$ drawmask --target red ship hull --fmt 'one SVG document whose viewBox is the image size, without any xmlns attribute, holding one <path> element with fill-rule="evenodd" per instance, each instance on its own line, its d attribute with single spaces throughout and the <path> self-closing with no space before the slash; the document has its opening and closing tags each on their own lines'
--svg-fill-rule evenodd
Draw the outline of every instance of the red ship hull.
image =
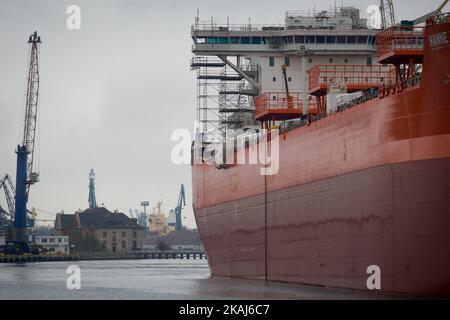
<svg viewBox="0 0 450 320">
<path fill-rule="evenodd" d="M 258 165 L 237 165 L 227 169 L 218 169 L 213 165 L 193 165 L 193 204 L 198 228 L 206 250 L 213 275 L 289 282 L 367 290 L 368 266 L 379 265 L 381 272 L 381 287 L 382 291 L 419 294 L 434 294 L 450 296 L 450 81 L 450 45 L 435 50 L 426 40 L 423 75 L 421 84 L 390 96 L 370 101 L 280 136 L 280 171 L 274 176 L 262 176 Z M 450 36 L 450 23 L 444 23 L 427 29 L 425 36 L 444 31 Z"/>
</svg>

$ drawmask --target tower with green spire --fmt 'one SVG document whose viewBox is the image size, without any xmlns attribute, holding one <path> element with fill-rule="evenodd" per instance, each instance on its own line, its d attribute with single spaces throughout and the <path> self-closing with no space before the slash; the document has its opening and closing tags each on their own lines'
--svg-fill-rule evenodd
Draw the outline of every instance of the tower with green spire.
<svg viewBox="0 0 450 320">
<path fill-rule="evenodd" d="M 92 168 L 89 174 L 89 196 L 88 200 L 89 204 L 89 208 L 96 208 L 97 206 L 95 192 L 95 174 L 93 169 Z"/>
</svg>

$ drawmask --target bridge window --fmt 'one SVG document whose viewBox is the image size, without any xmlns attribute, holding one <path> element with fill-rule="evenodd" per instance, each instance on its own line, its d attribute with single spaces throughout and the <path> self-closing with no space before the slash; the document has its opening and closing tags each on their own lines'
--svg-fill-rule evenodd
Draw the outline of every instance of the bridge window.
<svg viewBox="0 0 450 320">
<path fill-rule="evenodd" d="M 275 63 L 275 59 L 272 55 L 270 58 L 269 56 L 269 65 L 270 67 L 274 67 Z"/>
<path fill-rule="evenodd" d="M 317 36 L 316 39 L 317 44 L 324 44 L 325 42 L 325 36 Z"/>
<path fill-rule="evenodd" d="M 346 36 L 337 36 L 337 43 L 340 44 L 345 44 L 346 42 Z"/>
<path fill-rule="evenodd" d="M 217 37 L 208 37 L 207 39 L 207 43 L 210 44 L 216 44 L 217 42 Z"/>
<path fill-rule="evenodd" d="M 230 44 L 239 44 L 240 42 L 240 37 L 230 37 Z"/>
<path fill-rule="evenodd" d="M 261 37 L 251 37 L 251 43 L 254 44 L 261 44 L 262 40 L 261 42 Z"/>
<path fill-rule="evenodd" d="M 295 36 L 295 43 L 304 44 L 305 42 L 305 37 L 303 36 Z"/>
<path fill-rule="evenodd" d="M 293 42 L 293 37 L 291 36 L 284 36 L 283 39 L 284 44 L 292 44 Z"/>
<path fill-rule="evenodd" d="M 315 43 L 315 36 L 307 36 L 306 39 L 306 43 L 313 44 Z"/>
<path fill-rule="evenodd" d="M 327 43 L 330 44 L 335 44 L 336 42 L 336 37 L 334 36 L 327 36 L 326 39 Z"/>
<path fill-rule="evenodd" d="M 241 44 L 250 44 L 251 42 L 250 37 L 241 37 Z"/>
<path fill-rule="evenodd" d="M 356 42 L 356 36 L 347 36 L 347 44 L 355 44 Z"/>
<path fill-rule="evenodd" d="M 357 39 L 358 44 L 366 44 L 368 39 L 368 37 L 366 36 L 358 36 Z"/>
</svg>

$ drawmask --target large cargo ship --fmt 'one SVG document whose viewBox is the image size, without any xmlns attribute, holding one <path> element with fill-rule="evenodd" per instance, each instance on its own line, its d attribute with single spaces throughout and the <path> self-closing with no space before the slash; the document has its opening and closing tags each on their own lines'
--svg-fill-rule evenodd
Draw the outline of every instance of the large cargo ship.
<svg viewBox="0 0 450 320">
<path fill-rule="evenodd" d="M 285 26 L 225 25 L 196 21 L 192 28 L 194 58 L 190 65 L 197 70 L 199 131 L 202 139 L 193 146 L 203 149 L 218 143 L 225 129 L 238 128 L 250 131 L 260 127 L 279 132 L 279 163 L 276 175 L 261 174 L 262 164 L 238 164 L 220 165 L 206 161 L 192 164 L 193 204 L 197 225 L 207 253 L 212 275 L 368 290 L 369 266 L 379 266 L 381 291 L 450 296 L 450 14 L 439 14 L 429 17 L 422 26 L 406 22 L 380 30 L 369 29 L 356 8 L 341 8 L 331 12 L 287 12 Z M 258 144 L 233 150 L 238 157 L 264 142 L 260 136 Z"/>
</svg>

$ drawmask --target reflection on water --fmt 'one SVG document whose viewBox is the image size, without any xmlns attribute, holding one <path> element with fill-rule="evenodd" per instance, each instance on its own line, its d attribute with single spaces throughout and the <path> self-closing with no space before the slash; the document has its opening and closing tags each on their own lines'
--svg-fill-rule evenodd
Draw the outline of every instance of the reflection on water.
<svg viewBox="0 0 450 320">
<path fill-rule="evenodd" d="M 41 263 L 17 264 L 0 264 L 0 299 L 154 299 L 352 299 L 379 298 L 380 296 L 341 290 L 333 290 L 314 287 L 275 283 L 263 284 L 265 282 L 234 279 L 210 278 L 210 272 L 206 260 L 120 260 L 114 261 L 45 262 Z M 66 268 L 72 264 L 77 264 L 81 269 L 81 290 L 68 290 L 66 286 Z"/>
</svg>

